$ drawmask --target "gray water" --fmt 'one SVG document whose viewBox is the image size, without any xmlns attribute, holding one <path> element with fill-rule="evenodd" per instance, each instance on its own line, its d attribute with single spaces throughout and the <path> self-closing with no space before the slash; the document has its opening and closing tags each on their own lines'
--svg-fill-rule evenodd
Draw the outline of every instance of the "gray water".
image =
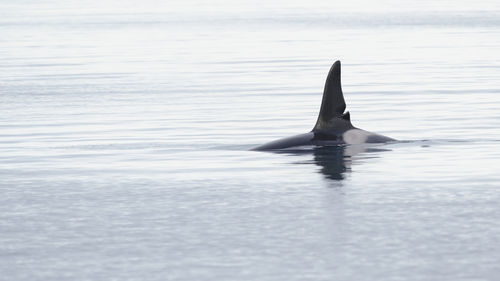
<svg viewBox="0 0 500 281">
<path fill-rule="evenodd" d="M 500 6 L 497 1 L 421 1 L 416 3 L 398 1 L 333 3 L 313 0 L 306 3 L 283 1 L 214 2 L 190 1 L 53 1 L 0 1 L 0 280 L 498 280 L 500 269 Z M 316 120 L 327 70 L 336 59 L 342 60 L 343 89 L 354 126 L 395 138 L 401 141 L 383 145 L 312 148 L 306 147 L 275 153 L 248 151 L 253 147 L 274 139 L 309 131 Z"/>
</svg>

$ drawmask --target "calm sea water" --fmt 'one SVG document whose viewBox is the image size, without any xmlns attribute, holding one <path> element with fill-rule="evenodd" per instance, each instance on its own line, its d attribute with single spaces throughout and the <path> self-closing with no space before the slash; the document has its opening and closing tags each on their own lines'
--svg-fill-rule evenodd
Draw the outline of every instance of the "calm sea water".
<svg viewBox="0 0 500 281">
<path fill-rule="evenodd" d="M 500 273 L 500 8 L 498 1 L 421 1 L 417 3 L 353 1 L 348 3 L 269 1 L 228 2 L 178 1 L 98 1 L 0 1 L 0 280 L 495 280 Z M 327 70 L 337 58 L 343 61 L 343 89 L 354 126 L 402 140 L 386 145 L 296 149 L 275 153 L 247 151 L 252 147 L 277 138 L 309 131 L 316 120 Z"/>
</svg>

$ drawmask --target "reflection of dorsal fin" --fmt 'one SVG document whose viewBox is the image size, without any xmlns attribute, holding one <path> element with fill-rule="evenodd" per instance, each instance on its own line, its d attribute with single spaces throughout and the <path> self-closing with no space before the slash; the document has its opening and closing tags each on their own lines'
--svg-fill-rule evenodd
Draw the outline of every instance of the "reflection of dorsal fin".
<svg viewBox="0 0 500 281">
<path fill-rule="evenodd" d="M 324 90 L 320 111 L 317 122 L 313 130 L 319 130 L 324 129 L 325 125 L 328 124 L 331 119 L 338 117 L 342 117 L 346 106 L 341 87 L 341 65 L 340 61 L 336 61 L 332 66 L 327 77 Z M 347 117 L 348 121 L 350 119 L 348 115 Z"/>
</svg>

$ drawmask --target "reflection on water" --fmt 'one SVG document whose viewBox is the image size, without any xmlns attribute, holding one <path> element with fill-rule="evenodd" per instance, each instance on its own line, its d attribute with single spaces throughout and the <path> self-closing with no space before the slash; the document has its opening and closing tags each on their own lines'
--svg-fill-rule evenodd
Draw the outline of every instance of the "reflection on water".
<svg viewBox="0 0 500 281">
<path fill-rule="evenodd" d="M 325 178 L 331 180 L 340 181 L 345 179 L 345 174 L 351 172 L 351 165 L 356 164 L 356 160 L 364 158 L 376 158 L 379 156 L 372 154 L 369 157 L 363 154 L 368 153 L 376 153 L 390 151 L 390 149 L 377 148 L 365 145 L 341 145 L 337 146 L 321 146 L 304 149 L 290 149 L 278 151 L 274 151 L 274 153 L 280 153 L 298 156 L 312 154 L 313 157 L 311 161 L 307 161 L 293 162 L 297 164 L 316 164 L 319 168 L 319 172 L 324 175 Z"/>
<path fill-rule="evenodd" d="M 331 146 L 329 147 L 318 147 L 313 149 L 314 163 L 320 167 L 320 171 L 327 179 L 336 180 L 344 180 L 344 173 L 351 171 L 351 155 L 347 155 L 345 152 L 347 147 L 341 146 Z"/>
</svg>

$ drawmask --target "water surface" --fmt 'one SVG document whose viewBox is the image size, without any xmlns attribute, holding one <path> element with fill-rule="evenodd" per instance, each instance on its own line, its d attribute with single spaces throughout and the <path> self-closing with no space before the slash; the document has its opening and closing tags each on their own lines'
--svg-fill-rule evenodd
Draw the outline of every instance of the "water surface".
<svg viewBox="0 0 500 281">
<path fill-rule="evenodd" d="M 320 0 L 304 3 L 273 2 L 207 3 L 194 1 L 171 3 L 100 0 L 83 5 L 77 1 L 16 2 L 0 1 L 0 60 L 0 265 L 1 279 L 10 280 L 414 280 L 494 280 L 500 272 L 500 159 L 500 55 L 500 6 L 494 1 L 465 2 L 425 1 L 404 5 L 396 1 L 384 1 L 373 7 L 367 0 L 334 5 Z M 399 142 L 383 145 L 293 149 L 277 153 L 253 152 L 248 149 L 273 139 L 309 131 L 316 121 L 327 71 L 335 60 L 342 59 L 343 89 L 354 126 L 396 138 Z"/>
</svg>

